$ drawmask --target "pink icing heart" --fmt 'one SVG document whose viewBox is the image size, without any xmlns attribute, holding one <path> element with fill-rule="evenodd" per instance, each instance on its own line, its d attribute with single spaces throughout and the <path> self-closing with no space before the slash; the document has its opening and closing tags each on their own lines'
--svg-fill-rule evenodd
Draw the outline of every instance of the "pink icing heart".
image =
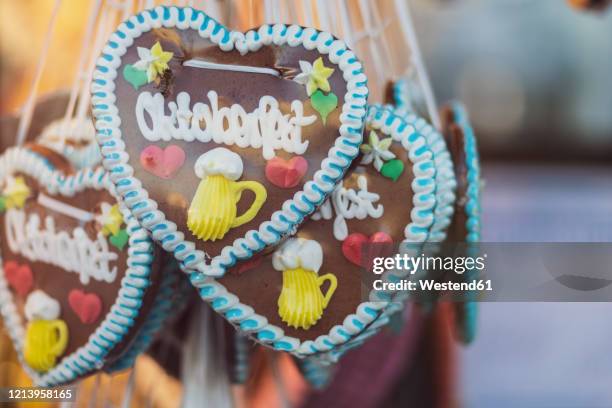
<svg viewBox="0 0 612 408">
<path fill-rule="evenodd" d="M 163 149 L 155 145 L 151 145 L 142 150 L 140 157 L 140 162 L 144 169 L 153 174 L 161 178 L 168 179 L 172 178 L 183 165 L 185 161 L 185 153 L 183 149 L 176 145 L 170 145 Z"/>
<path fill-rule="evenodd" d="M 266 178 L 273 184 L 282 188 L 291 188 L 297 186 L 302 179 L 308 168 L 308 162 L 302 156 L 295 156 L 289 160 L 285 160 L 279 157 L 275 157 L 267 162 L 265 169 Z"/>
<path fill-rule="evenodd" d="M 27 295 L 30 291 L 33 285 L 33 274 L 28 264 L 21 265 L 14 261 L 5 262 L 4 269 L 5 277 L 11 287 L 21 296 Z"/>
<path fill-rule="evenodd" d="M 96 322 L 102 311 L 102 302 L 98 295 L 91 293 L 87 293 L 81 290 L 74 289 L 69 292 L 68 301 L 70 306 L 80 319 L 83 324 L 90 324 Z"/>
</svg>

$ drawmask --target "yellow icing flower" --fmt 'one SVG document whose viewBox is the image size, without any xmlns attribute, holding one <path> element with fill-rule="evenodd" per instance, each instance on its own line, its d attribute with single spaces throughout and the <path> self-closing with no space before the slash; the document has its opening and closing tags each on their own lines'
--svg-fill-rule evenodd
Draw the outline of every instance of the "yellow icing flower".
<svg viewBox="0 0 612 408">
<path fill-rule="evenodd" d="M 331 88 L 328 80 L 334 72 L 334 68 L 329 68 L 324 65 L 322 57 L 319 57 L 312 65 L 308 62 L 303 60 L 299 61 L 300 69 L 303 71 L 295 77 L 294 81 L 307 86 L 307 94 L 310 96 L 319 89 L 324 92 L 330 92 Z"/>
<path fill-rule="evenodd" d="M 16 208 L 21 208 L 25 205 L 25 201 L 30 197 L 31 191 L 28 187 L 23 177 L 17 177 L 15 178 L 10 178 L 7 182 L 7 184 L 3 191 L 3 193 L 5 200 L 5 206 L 7 209 Z"/>
<path fill-rule="evenodd" d="M 121 213 L 117 204 L 112 206 L 107 203 L 102 203 L 101 207 L 102 213 L 96 217 L 96 221 L 102 226 L 102 232 L 105 236 L 118 234 L 120 230 L 123 223 L 123 217 Z"/>
<path fill-rule="evenodd" d="M 133 65 L 133 67 L 139 70 L 147 72 L 147 78 L 149 83 L 154 81 L 159 75 L 162 75 L 165 70 L 169 69 L 168 63 L 173 56 L 173 52 L 167 52 L 163 50 L 159 42 L 156 42 L 150 50 L 143 47 L 138 47 L 137 52 L 140 60 Z"/>
</svg>

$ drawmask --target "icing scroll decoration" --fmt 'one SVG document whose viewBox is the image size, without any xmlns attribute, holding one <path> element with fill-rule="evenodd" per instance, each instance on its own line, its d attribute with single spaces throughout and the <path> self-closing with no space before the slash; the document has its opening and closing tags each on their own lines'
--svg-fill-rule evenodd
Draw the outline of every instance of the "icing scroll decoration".
<svg viewBox="0 0 612 408">
<path fill-rule="evenodd" d="M 60 306 L 59 302 L 40 290 L 36 290 L 29 295 L 26 301 L 25 308 L 25 313 L 29 322 L 27 327 L 23 355 L 26 362 L 31 368 L 39 372 L 44 372 L 49 370 L 55 366 L 57 358 L 62 355 L 68 343 L 68 326 L 64 321 L 59 319 L 60 315 Z"/>
<path fill-rule="evenodd" d="M 243 163 L 239 155 L 225 148 L 215 148 L 201 155 L 195 163 L 195 173 L 201 180 L 189 208 L 187 222 L 189 230 L 199 239 L 214 241 L 218 239 L 222 239 L 229 230 L 249 222 L 255 217 L 267 199 L 267 191 L 263 185 L 254 181 L 236 181 L 242 177 Z M 243 215 L 237 216 L 237 205 L 244 190 L 251 190 L 255 195 L 255 199 L 249 209 Z"/>
<path fill-rule="evenodd" d="M 324 202 L 316 213 L 313 214 L 312 219 L 317 220 L 323 219 L 327 220 L 332 219 L 332 210 L 337 214 L 333 224 L 333 233 L 335 238 L 342 242 L 348 235 L 347 219 L 357 219 L 362 220 L 368 217 L 379 218 L 384 214 L 384 208 L 382 204 L 376 205 L 380 198 L 379 194 L 368 191 L 368 185 L 366 176 L 360 175 L 357 180 L 358 188 L 358 192 L 354 189 L 346 189 L 341 183 L 333 192 L 331 198 Z"/>
<path fill-rule="evenodd" d="M 133 65 L 127 64 L 123 71 L 124 79 L 132 85 L 136 89 L 148 83 L 158 81 L 165 71 L 169 69 L 168 62 L 173 58 L 173 53 L 164 51 L 159 42 L 156 42 L 151 49 L 141 47 L 137 47 L 137 52 L 140 59 Z"/>
<path fill-rule="evenodd" d="M 56 232 L 54 219 L 48 215 L 42 223 L 38 214 L 30 214 L 27 219 L 24 210 L 17 210 L 11 209 L 6 212 L 5 221 L 6 237 L 8 246 L 13 253 L 20 254 L 32 262 L 39 261 L 60 267 L 70 272 L 78 273 L 82 284 L 87 285 L 92 278 L 98 281 L 112 283 L 117 277 L 117 267 L 111 268 L 110 264 L 117 260 L 118 256 L 109 250 L 108 243 L 103 234 L 99 232 L 96 241 L 91 240 L 83 228 L 78 227 L 74 229 L 71 235 L 64 231 Z"/>
<path fill-rule="evenodd" d="M 247 112 L 240 104 L 234 104 L 229 107 L 219 107 L 219 98 L 216 91 L 212 90 L 207 93 L 209 104 L 199 102 L 190 107 L 191 96 L 186 92 L 180 92 L 173 102 L 168 103 L 169 115 L 165 112 L 163 95 L 159 93 L 153 94 L 146 92 L 139 94 L 136 105 L 136 115 L 138 127 L 144 138 L 152 142 L 177 140 L 211 142 L 242 147 L 262 148 L 264 158 L 268 160 L 275 158 L 275 150 L 283 150 L 289 153 L 302 154 L 306 152 L 308 141 L 302 141 L 301 128 L 316 122 L 316 115 L 304 116 L 304 106 L 300 100 L 291 101 L 291 114 L 284 114 L 280 109 L 278 100 L 271 96 L 264 96 L 260 99 L 258 107 L 251 112 Z"/>
<path fill-rule="evenodd" d="M 337 287 L 337 281 L 336 276 L 330 273 L 321 276 L 317 276 L 323 262 L 323 252 L 321 246 L 317 241 L 300 238 L 291 238 L 279 249 L 273 254 L 273 267 L 283 273 L 283 284 L 281 293 L 278 300 L 278 312 L 283 321 L 290 326 L 307 330 L 319 320 L 327 307 Z M 326 281 L 330 283 L 327 292 L 323 294 L 321 287 Z"/>
</svg>

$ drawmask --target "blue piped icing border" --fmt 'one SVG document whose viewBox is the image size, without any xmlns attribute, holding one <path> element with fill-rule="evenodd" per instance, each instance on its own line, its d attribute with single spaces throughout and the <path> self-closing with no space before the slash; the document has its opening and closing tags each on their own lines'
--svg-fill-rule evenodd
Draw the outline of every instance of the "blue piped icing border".
<svg viewBox="0 0 612 408">
<path fill-rule="evenodd" d="M 87 343 L 71 354 L 65 357 L 52 369 L 42 375 L 33 370 L 24 362 L 22 353 L 25 330 L 21 317 L 13 301 L 13 297 L 3 273 L 0 273 L 0 297 L 2 301 L 1 312 L 8 332 L 15 346 L 19 358 L 25 370 L 38 386 L 53 386 L 71 381 L 78 377 L 102 367 L 106 356 L 124 337 L 133 326 L 135 317 L 139 314 L 143 298 L 149 285 L 149 279 L 153 257 L 153 244 L 143 228 L 128 213 L 124 212 L 129 240 L 127 263 L 125 274 L 121 281 L 121 286 L 116 300 L 100 325 L 90 337 Z M 19 172 L 34 178 L 52 194 L 60 194 L 64 196 L 71 196 L 86 189 L 107 190 L 115 197 L 114 188 L 103 168 L 92 169 L 88 167 L 68 177 L 55 170 L 53 166 L 41 156 L 24 148 L 10 148 L 0 158 L 0 181 L 13 172 Z M 0 256 L 0 268 L 3 261 Z"/>
<path fill-rule="evenodd" d="M 452 104 L 455 121 L 462 129 L 464 136 L 465 150 L 467 173 L 467 201 L 465 207 L 465 212 L 467 217 L 466 226 L 467 232 L 466 241 L 470 243 L 481 241 L 481 201 L 480 190 L 481 178 L 480 161 L 477 144 L 477 140 L 466 110 L 461 103 L 456 102 Z"/>
<path fill-rule="evenodd" d="M 454 102 L 451 106 L 454 116 L 455 122 L 461 127 L 464 137 L 464 149 L 467 172 L 467 200 L 465 206 L 467 236 L 466 237 L 466 242 L 471 243 L 476 243 L 481 241 L 481 177 L 480 162 L 477 144 L 477 140 L 473 129 L 471 125 L 467 111 L 463 105 L 458 102 Z M 476 335 L 477 328 L 478 302 L 474 301 L 468 301 L 462 304 L 464 316 L 461 322 L 460 331 L 460 336 L 462 341 L 467 344 L 471 343 Z M 469 250 L 476 252 L 475 248 L 469 246 Z"/>
<path fill-rule="evenodd" d="M 162 274 L 162 280 L 160 288 L 152 308 L 148 313 L 145 321 L 132 342 L 129 349 L 114 363 L 109 366 L 105 371 L 110 373 L 122 370 L 133 366 L 136 358 L 143 352 L 149 348 L 156 335 L 165 323 L 170 317 L 178 314 L 185 306 L 189 298 L 189 294 L 193 289 L 178 269 L 177 263 L 173 260 L 169 264 L 165 265 Z"/>
<path fill-rule="evenodd" d="M 190 279 L 195 286 L 201 289 L 206 287 L 209 277 L 219 277 L 239 260 L 246 260 L 266 247 L 276 244 L 286 235 L 294 232 L 298 225 L 327 198 L 359 152 L 367 105 L 367 80 L 361 64 L 343 42 L 334 38 L 331 34 L 295 25 L 287 26 L 281 24 L 261 26 L 258 30 L 244 33 L 230 31 L 219 23 L 202 12 L 191 8 L 165 7 L 159 6 L 131 17 L 119 26 L 116 32 L 112 34 L 99 59 L 93 75 L 92 92 L 93 113 L 96 120 L 97 137 L 104 158 L 103 162 L 125 203 L 138 220 L 166 250 L 173 253 L 184 271 L 191 273 Z M 152 29 L 160 27 L 197 30 L 201 37 L 208 39 L 225 51 L 236 49 L 242 54 L 255 51 L 265 45 L 277 45 L 302 46 L 309 50 L 316 49 L 319 53 L 328 55 L 332 63 L 337 64 L 343 72 L 347 88 L 341 115 L 340 135 L 312 180 L 306 183 L 303 190 L 295 194 L 293 198 L 284 202 L 281 210 L 275 212 L 269 221 L 263 222 L 257 230 L 249 230 L 243 238 L 235 240 L 231 246 L 227 246 L 207 264 L 207 254 L 196 249 L 194 242 L 187 241 L 174 223 L 166 219 L 165 214 L 158 210 L 156 202 L 149 198 L 138 179 L 134 178 L 120 130 L 120 120 L 115 102 L 115 81 L 122 57 L 135 38 Z"/>
</svg>

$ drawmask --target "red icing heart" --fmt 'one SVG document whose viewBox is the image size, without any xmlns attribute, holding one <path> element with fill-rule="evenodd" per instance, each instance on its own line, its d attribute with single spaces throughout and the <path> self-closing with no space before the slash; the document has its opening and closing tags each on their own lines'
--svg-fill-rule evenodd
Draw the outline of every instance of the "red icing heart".
<svg viewBox="0 0 612 408">
<path fill-rule="evenodd" d="M 361 233 L 354 233 L 349 235 L 344 241 L 342 245 L 342 251 L 345 257 L 352 263 L 359 266 L 370 268 L 374 258 L 376 257 L 388 255 L 391 251 L 392 238 L 386 232 L 376 232 L 369 237 Z M 370 245 L 366 248 L 361 248 L 366 244 L 387 244 L 385 245 Z M 363 252 L 367 250 L 367 254 Z"/>
<path fill-rule="evenodd" d="M 174 145 L 167 146 L 164 150 L 155 145 L 151 145 L 142 150 L 140 157 L 140 162 L 144 169 L 153 174 L 161 178 L 168 179 L 172 178 L 183 165 L 185 161 L 185 152 L 181 147 Z"/>
<path fill-rule="evenodd" d="M 282 188 L 291 188 L 297 186 L 307 171 L 308 167 L 308 162 L 302 156 L 295 156 L 289 160 L 285 160 L 279 157 L 275 157 L 267 162 L 265 169 L 266 178 L 273 184 Z"/>
<path fill-rule="evenodd" d="M 98 295 L 91 293 L 87 293 L 81 290 L 74 289 L 69 292 L 68 300 L 69 304 L 72 309 L 78 316 L 82 323 L 89 324 L 96 322 L 102 311 L 102 302 Z"/>
<path fill-rule="evenodd" d="M 21 296 L 24 296 L 28 294 L 32 288 L 33 284 L 33 275 L 29 265 L 25 264 L 21 265 L 14 261 L 10 261 L 4 264 L 4 271 L 6 279 L 11 287 Z"/>
</svg>

